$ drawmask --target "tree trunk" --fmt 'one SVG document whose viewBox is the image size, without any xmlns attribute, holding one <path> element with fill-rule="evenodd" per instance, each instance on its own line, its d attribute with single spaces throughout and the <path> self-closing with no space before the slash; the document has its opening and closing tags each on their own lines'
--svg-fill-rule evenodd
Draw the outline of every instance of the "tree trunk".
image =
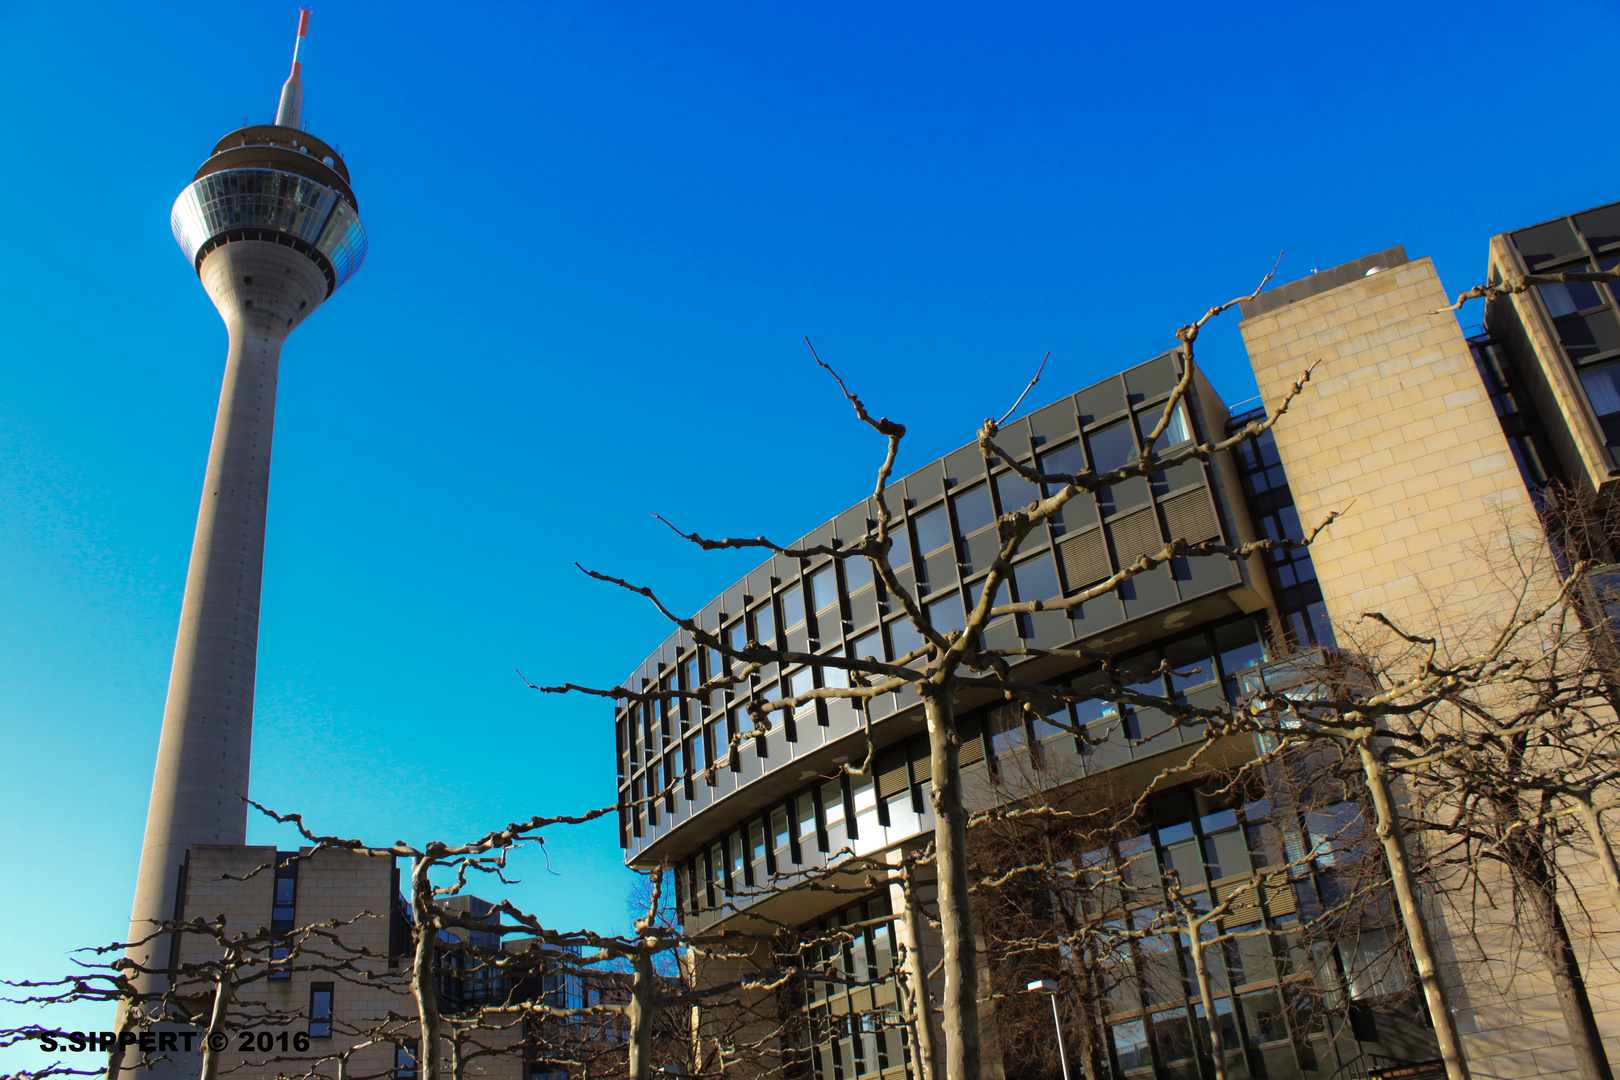
<svg viewBox="0 0 1620 1080">
<path fill-rule="evenodd" d="M 1620 869 L 1616 863 L 1616 858 L 1604 832 L 1599 813 L 1592 800 L 1590 793 L 1572 796 L 1598 857 L 1608 889 L 1609 898 L 1617 913 L 1620 913 Z"/>
<path fill-rule="evenodd" d="M 638 953 L 631 957 L 633 976 L 629 1006 L 628 1072 L 629 1080 L 650 1080 L 652 1065 L 653 1019 L 655 1012 L 656 979 L 651 957 L 643 953 Z"/>
<path fill-rule="evenodd" d="M 134 1026 L 135 1013 L 133 1006 L 120 1009 L 120 1020 L 115 1041 L 109 1052 L 108 1063 L 105 1073 L 106 1080 L 119 1080 L 124 1054 L 123 1034 Z"/>
<path fill-rule="evenodd" d="M 1376 831 L 1384 852 L 1397 902 L 1434 1027 L 1437 1041 L 1449 1080 L 1469 1080 L 1469 1075 L 1455 1021 L 1441 977 L 1428 927 L 1420 906 L 1404 841 L 1403 831 L 1390 789 L 1387 774 L 1369 735 L 1358 741 L 1357 745 L 1376 816 Z"/>
<path fill-rule="evenodd" d="M 1215 1002 L 1204 953 L 1205 946 L 1201 937 L 1201 926 L 1189 922 L 1188 927 L 1191 953 L 1201 1001 L 1210 1035 L 1211 1053 L 1216 1080 L 1228 1080 L 1224 1042 L 1215 1007 Z"/>
<path fill-rule="evenodd" d="M 1099 1067 L 1100 1061 L 1105 1051 L 1102 1046 L 1103 1035 L 1095 1021 L 1094 1006 L 1097 1000 L 1097 989 L 1090 968 L 1083 959 L 1078 965 L 1078 977 L 1084 989 L 1076 995 L 1076 1014 L 1079 1018 L 1080 1050 L 1083 1076 L 1088 1080 L 1102 1080 L 1103 1075 Z"/>
<path fill-rule="evenodd" d="M 1579 967 L 1555 893 L 1556 881 L 1539 836 L 1528 831 L 1514 795 L 1493 798 L 1505 824 L 1514 830 L 1503 849 L 1521 902 L 1518 913 L 1528 917 L 1520 929 L 1531 934 L 1545 961 L 1566 1026 L 1572 1052 L 1582 1080 L 1613 1080 L 1613 1075 L 1605 1053 Z"/>
<path fill-rule="evenodd" d="M 210 1040 L 216 1032 L 225 1032 L 225 1023 L 234 988 L 234 972 L 240 955 L 235 949 L 229 949 L 224 957 L 216 989 L 207 1032 L 203 1039 L 203 1052 L 199 1080 L 214 1080 L 219 1065 L 219 1051 L 214 1048 Z"/>
<path fill-rule="evenodd" d="M 957 757 L 958 739 L 948 681 L 945 687 L 926 683 L 922 686 L 931 750 L 931 800 L 936 818 L 935 841 L 944 974 L 943 1024 L 945 1043 L 946 1080 L 979 1080 L 981 1047 L 978 1002 L 977 948 L 966 861 L 966 819 Z"/>
<path fill-rule="evenodd" d="M 901 867 L 904 904 L 903 942 L 906 952 L 904 984 L 909 1001 L 903 1013 L 910 1016 L 915 1053 L 922 1080 L 937 1080 L 937 1051 L 934 1042 L 929 994 L 926 981 L 926 966 L 923 960 L 919 924 L 924 917 L 918 900 L 915 864 L 903 862 Z"/>
<path fill-rule="evenodd" d="M 440 1021 L 434 984 L 438 930 L 433 913 L 431 881 L 427 878 L 431 860 L 419 855 L 413 861 L 411 879 L 413 911 L 417 938 L 412 967 L 412 990 L 418 1011 L 419 1043 L 417 1050 L 419 1080 L 440 1080 L 439 1042 L 440 1038 Z"/>
</svg>

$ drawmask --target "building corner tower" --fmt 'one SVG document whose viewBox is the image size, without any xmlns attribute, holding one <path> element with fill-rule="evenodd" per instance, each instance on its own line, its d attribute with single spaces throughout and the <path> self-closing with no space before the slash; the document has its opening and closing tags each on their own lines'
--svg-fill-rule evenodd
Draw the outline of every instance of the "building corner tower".
<svg viewBox="0 0 1620 1080">
<path fill-rule="evenodd" d="M 222 138 L 172 207 L 172 230 L 227 327 L 228 350 L 180 617 L 131 919 L 129 957 L 148 969 L 168 967 L 170 942 L 153 934 L 153 921 L 175 918 L 183 892 L 187 852 L 193 844 L 240 845 L 245 842 L 253 705 L 269 473 L 279 359 L 286 336 L 358 271 L 367 245 L 346 167 L 335 150 L 302 130 L 301 49 L 296 49 L 291 74 L 284 85 L 274 124 L 247 126 Z M 167 981 L 149 975 L 135 979 L 139 990 L 162 990 Z M 301 10 L 296 45 L 304 43 L 310 14 Z"/>
</svg>

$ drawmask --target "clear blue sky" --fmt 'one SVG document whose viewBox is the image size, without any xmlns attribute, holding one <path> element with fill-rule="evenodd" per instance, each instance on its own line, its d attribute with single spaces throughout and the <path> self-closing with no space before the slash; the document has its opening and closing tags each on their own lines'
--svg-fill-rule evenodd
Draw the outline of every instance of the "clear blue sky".
<svg viewBox="0 0 1620 1080">
<path fill-rule="evenodd" d="M 808 360 L 803 334 L 881 411 L 909 424 L 905 470 L 969 441 L 981 416 L 1005 409 L 1046 350 L 1053 356 L 1032 407 L 1163 351 L 1177 325 L 1253 286 L 1283 248 L 1282 281 L 1399 243 L 1434 260 L 1453 291 L 1480 279 L 1488 235 L 1620 197 L 1612 95 L 1598 79 L 1549 64 L 1572 44 L 1616 39 L 1613 7 L 1538 11 L 1521 3 L 1212 6 L 708 4 L 440 5 L 317 5 L 305 67 L 307 128 L 345 153 L 372 243 L 364 270 L 291 338 L 283 357 L 270 508 L 252 783 L 255 797 L 331 830 L 381 841 L 460 838 L 529 814 L 578 810 L 613 800 L 610 711 L 596 702 L 541 699 L 514 675 L 613 685 L 666 633 L 647 605 L 580 577 L 573 560 L 657 585 L 677 608 L 697 608 L 756 561 L 691 552 L 647 516 L 658 509 L 688 528 L 797 538 L 868 491 L 880 448 Z M 0 899 L 0 976 L 52 976 L 69 949 L 123 935 L 226 337 L 168 229 L 169 206 L 214 142 L 243 121 L 269 122 L 291 53 L 296 3 L 12 4 L 0 9 L 7 252 L 0 274 L 0 831 L 10 872 Z M 626 879 L 610 827 L 554 837 L 551 876 L 532 872 L 513 895 L 558 924 L 624 923 Z M 1229 401 L 1254 393 L 1232 321 L 1209 340 L 1204 363 Z M 255 822 L 250 841 L 291 845 L 292 837 Z M 62 1024 L 103 1025 L 101 1009 L 57 1016 Z"/>
</svg>

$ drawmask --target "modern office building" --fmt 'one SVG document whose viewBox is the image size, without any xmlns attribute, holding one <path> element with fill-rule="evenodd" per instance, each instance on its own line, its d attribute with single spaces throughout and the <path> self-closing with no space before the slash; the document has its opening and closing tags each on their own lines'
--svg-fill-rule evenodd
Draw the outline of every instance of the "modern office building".
<svg viewBox="0 0 1620 1080">
<path fill-rule="evenodd" d="M 1464 333 L 1431 262 L 1395 247 L 1269 290 L 1242 305 L 1241 331 L 1266 404 L 1315 363 L 1311 385 L 1272 432 L 1205 463 L 1195 460 L 1076 501 L 1022 549 L 1009 588 L 1016 601 L 1073 595 L 1170 541 L 1291 539 L 1335 509 L 1343 513 L 1308 553 L 1174 560 L 1072 611 L 1004 617 L 985 633 L 988 647 L 1107 649 L 1140 691 L 1197 704 L 1240 701 L 1292 669 L 1285 657 L 1314 649 L 1330 657 L 1364 611 L 1379 611 L 1414 628 L 1488 626 L 1516 600 L 1483 549 L 1529 530 L 1547 554 L 1538 519 L 1556 479 L 1606 499 L 1620 474 L 1620 289 L 1596 283 L 1548 285 L 1491 302 L 1478 332 Z M 755 734 L 744 704 L 798 694 L 836 669 L 767 665 L 733 688 L 616 710 L 621 843 L 632 867 L 673 866 L 686 926 L 789 924 L 810 930 L 854 924 L 835 981 L 808 980 L 801 996 L 782 995 L 770 1043 L 783 1070 L 824 1080 L 915 1075 L 894 1002 L 893 961 L 906 930 L 903 898 L 889 887 L 867 894 L 791 887 L 846 860 L 877 859 L 925 844 L 932 832 L 929 753 L 919 698 L 907 691 L 874 699 L 868 718 L 845 700 L 816 700 Z M 1423 1069 L 1438 1054 L 1404 959 L 1371 970 L 1391 939 L 1364 919 L 1351 940 L 1315 944 L 1309 965 L 1290 957 L 1289 932 L 1309 910 L 1331 906 L 1339 869 L 1329 855 L 1285 889 L 1244 908 L 1263 944 L 1223 955 L 1218 1012 L 1233 1075 L 1276 1079 Z M 1065 705 L 1051 717 L 1108 737 L 1094 744 L 989 699 L 962 696 L 960 761 L 972 806 L 1039 797 L 1062 802 L 1098 783 L 1138 791 L 1203 737 L 1154 710 Z M 703 608 L 696 624 L 739 648 L 750 639 L 800 654 L 900 658 L 923 642 L 862 559 L 772 557 Z M 960 629 L 998 549 L 996 515 L 1030 504 L 1034 487 L 969 444 L 891 484 L 888 505 L 900 523 L 891 560 L 938 629 Z M 1473 1076 L 1574 1075 L 1565 1023 L 1545 976 L 1511 937 L 1511 906 L 1463 925 L 1437 895 L 1428 901 Z M 1137 861 L 1223 895 L 1275 859 L 1265 844 L 1305 851 L 1320 841 L 1318 817 L 1292 812 L 1262 791 L 1212 793 L 1192 775 L 1154 790 L 1129 841 Z M 1181 373 L 1176 354 L 1142 363 L 1002 427 L 998 443 L 1047 473 L 1113 469 L 1134 457 Z M 1199 1037 L 1208 1022 L 1180 962 L 1186 946 L 1171 936 L 1134 955 L 1135 977 L 1092 1010 L 1099 1038 L 1089 1066 L 1115 1078 L 1213 1076 Z M 1620 203 L 1492 238 L 1490 278 L 1620 264 Z M 1572 926 L 1587 994 L 1611 1060 L 1620 1060 L 1620 995 L 1612 921 L 1577 894 Z M 678 631 L 622 682 L 632 690 L 693 691 L 728 668 L 725 658 Z M 1220 438 L 1263 411 L 1234 415 L 1199 371 L 1157 449 Z M 792 546 L 846 545 L 868 535 L 877 513 L 869 500 L 849 508 Z M 1095 664 L 1043 655 L 1014 666 L 1023 681 L 1075 685 L 1102 679 Z M 1032 1068 L 1027 1048 L 997 1040 L 996 1003 L 986 1008 L 986 1068 L 1017 1074 Z M 1292 1002 L 1312 979 L 1343 1023 Z M 1023 986 L 996 985 L 996 961 L 986 957 L 986 992 L 1000 1001 Z M 870 769 L 851 771 L 865 756 L 868 725 L 877 752 Z M 1587 868 L 1562 867 L 1579 895 Z"/>
</svg>

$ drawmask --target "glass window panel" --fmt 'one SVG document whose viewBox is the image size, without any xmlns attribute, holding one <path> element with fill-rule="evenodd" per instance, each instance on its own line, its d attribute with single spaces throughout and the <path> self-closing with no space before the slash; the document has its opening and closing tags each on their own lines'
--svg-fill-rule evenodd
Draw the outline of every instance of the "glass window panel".
<svg viewBox="0 0 1620 1080">
<path fill-rule="evenodd" d="M 891 568 L 897 569 L 907 565 L 912 561 L 909 539 L 903 521 L 897 521 L 891 523 L 891 530 L 889 534 L 891 542 L 889 558 Z"/>
<path fill-rule="evenodd" d="M 753 618 L 756 639 L 764 646 L 773 648 L 776 644 L 776 637 L 774 615 L 771 606 L 768 604 L 754 611 Z"/>
<path fill-rule="evenodd" d="M 926 613 L 930 623 L 939 634 L 946 635 L 965 628 L 965 617 L 958 594 L 953 591 L 950 595 L 932 601 L 926 607 Z"/>
<path fill-rule="evenodd" d="M 1037 557 L 1018 564 L 1014 567 L 1014 577 L 1019 601 L 1048 600 L 1060 597 L 1062 593 L 1058 580 L 1053 559 L 1050 554 L 1043 554 Z"/>
<path fill-rule="evenodd" d="M 1105 473 L 1121 467 L 1137 459 L 1138 451 L 1135 435 L 1128 421 L 1120 421 L 1087 435 L 1087 441 L 1090 447 L 1092 460 L 1098 473 Z"/>
<path fill-rule="evenodd" d="M 913 516 L 912 521 L 916 534 L 916 550 L 922 554 L 927 554 L 951 544 L 951 535 L 945 506 L 941 504 L 919 515 Z"/>
<path fill-rule="evenodd" d="M 856 836 L 866 842 L 883 839 L 877 816 L 876 789 L 871 775 L 850 775 L 851 797 L 854 810 L 854 831 Z M 863 843 L 862 850 L 866 850 L 871 844 Z"/>
<path fill-rule="evenodd" d="M 995 481 L 999 503 L 1003 512 L 1010 512 L 1023 509 L 1035 501 L 1040 495 L 1035 485 L 1015 472 L 1007 472 L 998 476 Z"/>
<path fill-rule="evenodd" d="M 1275 989 L 1239 996 L 1239 1002 L 1251 1045 L 1258 1045 L 1288 1039 L 1288 1027 L 1284 1016 L 1282 1003 Z"/>
<path fill-rule="evenodd" d="M 1257 923 L 1232 927 L 1231 932 L 1235 935 L 1225 943 L 1224 954 L 1231 978 L 1231 982 L 1234 986 L 1269 980 L 1275 977 L 1268 937 L 1262 930 L 1261 924 Z"/>
<path fill-rule="evenodd" d="M 784 807 L 776 807 L 771 813 L 771 822 L 772 844 L 773 849 L 780 852 L 789 847 L 790 842 L 788 808 Z"/>
<path fill-rule="evenodd" d="M 1055 736 L 1069 734 L 1068 728 L 1060 726 L 1072 723 L 1070 716 L 1069 707 L 1066 703 L 1058 703 L 1047 711 L 1044 717 L 1034 720 L 1035 739 L 1040 742 Z"/>
<path fill-rule="evenodd" d="M 852 645 L 852 658 L 859 659 L 874 658 L 879 661 L 885 660 L 885 656 L 880 633 L 875 630 L 857 639 Z"/>
<path fill-rule="evenodd" d="M 988 484 L 979 484 L 953 496 L 951 500 L 955 509 L 958 527 L 962 536 L 966 536 L 994 523 L 995 515 Z"/>
<path fill-rule="evenodd" d="M 1408 981 L 1405 963 L 1399 950 L 1392 945 L 1385 930 L 1367 929 L 1356 934 L 1353 940 L 1341 939 L 1338 946 L 1345 963 L 1351 997 L 1357 1000 L 1377 999 L 1406 990 Z"/>
<path fill-rule="evenodd" d="M 990 723 L 992 738 L 992 750 L 999 756 L 1023 747 L 1027 744 L 1027 732 L 1021 708 L 1002 708 L 993 713 Z"/>
<path fill-rule="evenodd" d="M 1603 302 L 1599 296 L 1596 285 L 1588 282 L 1567 282 L 1538 286 L 1538 290 L 1547 306 L 1551 316 L 1555 318 L 1597 306 Z M 1559 273 L 1567 272 L 1576 273 L 1590 271 L 1589 265 L 1583 263 L 1557 268 Z"/>
<path fill-rule="evenodd" d="M 1190 430 L 1186 418 L 1184 403 L 1178 402 L 1171 416 L 1170 422 L 1155 445 L 1157 452 L 1177 445 L 1190 439 Z M 1137 414 L 1138 429 L 1144 442 L 1163 417 L 1163 407 L 1156 407 Z"/>
<path fill-rule="evenodd" d="M 279 906 L 293 904 L 296 890 L 296 878 L 288 877 L 277 877 L 275 881 L 275 896 L 274 903 Z"/>
<path fill-rule="evenodd" d="M 1188 886 L 1204 881 L 1204 871 L 1198 843 L 1194 839 L 1190 839 L 1167 845 L 1164 849 L 1165 871 L 1176 871 L 1183 886 Z"/>
<path fill-rule="evenodd" d="M 835 688 L 846 688 L 850 687 L 849 673 L 845 668 L 830 666 L 822 667 L 822 683 L 824 687 Z M 843 650 L 839 648 L 830 651 L 826 654 L 831 657 L 843 658 Z"/>
<path fill-rule="evenodd" d="M 1567 316 L 1554 322 L 1561 343 L 1570 359 L 1578 360 L 1620 348 L 1620 323 L 1611 310 L 1601 310 L 1582 315 Z"/>
<path fill-rule="evenodd" d="M 1169 676 L 1172 692 L 1179 692 L 1214 681 L 1217 677 L 1211 657 L 1208 639 L 1202 634 L 1170 643 L 1165 648 L 1165 659 L 1174 672 Z"/>
<path fill-rule="evenodd" d="M 1167 1065 L 1190 1059 L 1194 1056 L 1194 1045 L 1185 1008 L 1156 1014 L 1150 1020 L 1154 1044 L 1162 1062 Z"/>
<path fill-rule="evenodd" d="M 729 628 L 728 635 L 728 644 L 735 651 L 740 651 L 746 646 L 748 635 L 747 627 L 745 621 L 740 620 Z"/>
<path fill-rule="evenodd" d="M 843 560 L 845 576 L 848 592 L 852 595 L 873 585 L 872 563 L 863 555 L 855 555 Z"/>
<path fill-rule="evenodd" d="M 1144 1022 L 1139 1020 L 1123 1024 L 1116 1024 L 1109 1028 L 1115 1055 L 1121 1069 L 1127 1072 L 1140 1069 L 1149 1070 L 1152 1066 Z"/>
<path fill-rule="evenodd" d="M 1245 669 L 1257 665 L 1264 659 L 1264 650 L 1253 620 L 1245 620 L 1240 622 L 1219 627 L 1213 632 L 1222 672 L 1228 683 L 1228 696 L 1235 699 L 1237 674 Z"/>
<path fill-rule="evenodd" d="M 841 780 L 834 780 L 821 785 L 820 792 L 824 824 L 826 829 L 827 851 L 836 852 L 846 847 L 848 843 L 848 834 L 845 825 L 845 807 L 843 799 Z"/>
<path fill-rule="evenodd" d="M 908 616 L 889 623 L 890 635 L 895 658 L 899 658 L 922 646 L 924 639 Z"/>
<path fill-rule="evenodd" d="M 831 564 L 813 573 L 810 577 L 811 598 L 817 612 L 820 613 L 836 607 L 838 600 L 834 568 Z"/>
<path fill-rule="evenodd" d="M 1080 443 L 1077 441 L 1066 446 L 1041 454 L 1038 458 L 1038 470 L 1044 474 L 1054 474 L 1075 475 L 1085 467 L 1085 460 Z M 1062 489 L 1059 484 L 1047 484 L 1046 489 L 1049 494 Z"/>
<path fill-rule="evenodd" d="M 1250 873 L 1250 866 L 1246 846 L 1241 832 L 1237 827 L 1206 836 L 1204 844 L 1206 860 L 1209 864 L 1211 876 L 1217 878 Z"/>
<path fill-rule="evenodd" d="M 795 816 L 801 852 L 820 849 L 816 819 L 814 794 L 810 791 L 805 791 L 796 796 L 794 803 Z"/>
<path fill-rule="evenodd" d="M 1120 843 L 1120 863 L 1126 882 L 1134 887 L 1156 883 L 1159 877 L 1158 867 L 1152 844 L 1145 835 Z"/>
<path fill-rule="evenodd" d="M 1594 411 L 1601 418 L 1620 413 L 1620 363 L 1580 370 L 1581 382 L 1586 391 Z"/>
<path fill-rule="evenodd" d="M 781 599 L 784 628 L 791 630 L 805 622 L 805 613 L 802 590 L 800 586 L 794 584 L 782 592 Z"/>
</svg>

